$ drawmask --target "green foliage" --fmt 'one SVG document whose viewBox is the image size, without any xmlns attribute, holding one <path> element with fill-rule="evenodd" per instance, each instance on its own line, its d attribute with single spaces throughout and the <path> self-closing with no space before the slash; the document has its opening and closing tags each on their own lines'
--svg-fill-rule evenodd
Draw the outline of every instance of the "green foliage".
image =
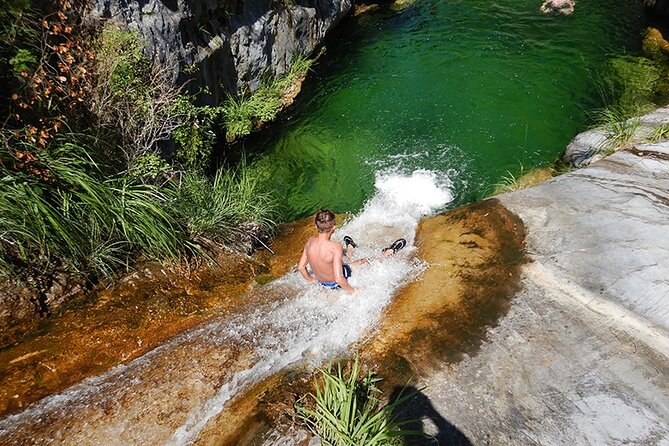
<svg viewBox="0 0 669 446">
<path fill-rule="evenodd" d="M 171 206 L 173 214 L 181 226 L 185 228 L 188 237 L 201 245 L 208 246 L 215 242 L 233 244 L 254 233 L 268 233 L 274 228 L 274 219 L 277 215 L 277 202 L 264 183 L 263 172 L 244 163 L 235 170 L 219 169 L 212 180 L 197 172 L 185 174 L 174 192 L 174 201 Z"/>
<path fill-rule="evenodd" d="M 323 386 L 316 384 L 315 395 L 310 394 L 314 407 L 295 405 L 298 416 L 312 432 L 319 437 L 325 446 L 364 446 L 399 445 L 403 436 L 422 434 L 414 431 L 403 431 L 402 427 L 411 421 L 397 421 L 393 414 L 400 405 L 413 396 L 413 394 L 401 396 L 396 400 L 383 406 L 377 396 L 380 392 L 375 383 L 380 380 L 370 372 L 362 377 L 358 357 L 349 368 L 345 369 L 339 365 L 333 370 L 332 366 L 319 370 Z"/>
<path fill-rule="evenodd" d="M 607 137 L 600 150 L 607 152 L 624 145 L 632 141 L 640 126 L 640 119 L 637 117 L 628 117 L 626 109 L 612 107 L 601 110 L 595 114 L 598 127 L 603 127 L 607 133 Z"/>
<path fill-rule="evenodd" d="M 238 98 L 229 97 L 223 106 L 223 113 L 227 135 L 227 139 L 231 141 L 238 137 L 247 135 L 251 133 L 253 129 L 254 105 L 250 99 Z"/>
<path fill-rule="evenodd" d="M 649 142 L 656 142 L 664 140 L 669 139 L 669 125 L 663 124 L 656 128 L 655 128 L 652 134 L 648 139 Z"/>
<path fill-rule="evenodd" d="M 35 25 L 36 19 L 35 15 L 31 10 L 31 5 L 29 0 L 2 0 L 0 3 L 0 58 L 6 61 L 23 48 L 28 47 L 33 48 L 37 47 L 38 35 Z"/>
<path fill-rule="evenodd" d="M 129 178 L 145 182 L 153 182 L 162 174 L 170 170 L 171 166 L 161 157 L 158 154 L 150 153 L 145 155 L 141 156 L 136 159 L 128 173 Z"/>
<path fill-rule="evenodd" d="M 600 93 L 607 107 L 616 109 L 615 113 L 627 117 L 634 116 L 654 108 L 653 102 L 661 77 L 661 70 L 656 63 L 643 57 L 623 56 L 611 59 L 599 83 Z"/>
<path fill-rule="evenodd" d="M 174 113 L 182 117 L 181 124 L 172 132 L 172 136 L 177 145 L 177 149 L 175 157 L 178 162 L 187 169 L 202 170 L 208 166 L 216 136 L 214 128 L 222 113 L 222 107 L 198 106 L 193 105 L 193 98 L 185 95 L 180 95 L 174 103 Z"/>
<path fill-rule="evenodd" d="M 38 59 L 34 54 L 40 54 L 39 35 L 36 15 L 31 11 L 29 0 L 0 0 L 0 82 L 6 90 L 3 97 L 0 97 L 0 103 L 3 115 L 9 111 L 4 108 L 9 105 L 10 89 L 18 88 L 26 81 L 20 77 L 20 72 L 29 72 Z"/>
<path fill-rule="evenodd" d="M 105 26 L 99 37 L 97 52 L 102 64 L 108 64 L 109 74 L 108 82 L 112 93 L 118 96 L 130 95 L 137 98 L 145 95 L 144 81 L 150 72 L 151 64 L 143 55 L 143 43 L 137 32 L 124 31 L 114 26 Z"/>
<path fill-rule="evenodd" d="M 18 77 L 21 72 L 26 72 L 30 70 L 33 65 L 37 62 L 37 58 L 31 51 L 24 49 L 19 49 L 14 57 L 9 60 L 9 64 L 11 65 L 14 75 Z"/>
<path fill-rule="evenodd" d="M 523 188 L 521 184 L 520 179 L 523 174 L 523 168 L 521 164 L 520 172 L 518 175 L 514 175 L 511 171 L 507 171 L 506 175 L 503 175 L 499 183 L 496 184 L 494 193 L 495 195 L 505 193 L 511 192 L 519 190 Z"/>
<path fill-rule="evenodd" d="M 19 164 L 6 144 L 2 147 L 2 164 L 0 170 L 0 255 L 5 266 L 14 265 L 33 272 L 57 267 L 84 274 L 110 275 L 120 266 L 127 265 L 131 257 L 139 254 L 154 258 L 177 258 L 185 247 L 164 205 L 168 197 L 156 187 L 133 182 L 123 177 L 107 177 L 102 171 L 99 164 L 92 160 L 87 150 L 74 139 L 60 137 L 32 163 L 30 169 L 9 169 Z"/>
<path fill-rule="evenodd" d="M 265 82 L 259 89 L 250 96 L 237 98 L 230 97 L 223 105 L 223 113 L 228 141 L 236 138 L 250 134 L 259 124 L 273 120 L 283 107 L 282 98 L 286 92 L 295 82 L 299 78 L 305 75 L 314 61 L 300 56 L 293 60 L 289 72 L 284 75 Z"/>
</svg>

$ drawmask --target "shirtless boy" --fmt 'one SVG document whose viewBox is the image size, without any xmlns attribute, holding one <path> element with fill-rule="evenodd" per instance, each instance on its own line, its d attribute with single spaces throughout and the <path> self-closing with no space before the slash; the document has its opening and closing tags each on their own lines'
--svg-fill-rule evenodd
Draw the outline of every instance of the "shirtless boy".
<svg viewBox="0 0 669 446">
<path fill-rule="evenodd" d="M 322 208 L 315 216 L 315 224 L 318 230 L 318 236 L 309 238 L 305 246 L 301 258 L 298 264 L 298 270 L 307 281 L 311 283 L 316 282 L 325 288 L 334 289 L 342 288 L 352 294 L 357 290 L 350 286 L 347 279 L 351 276 L 352 269 L 364 263 L 369 263 L 370 259 L 365 258 L 352 262 L 350 257 L 356 245 L 350 237 L 343 237 L 346 245 L 346 255 L 341 243 L 332 241 L 331 237 L 335 229 L 335 216 L 333 212 Z M 391 255 L 406 246 L 406 239 L 397 239 L 390 247 L 385 249 L 377 258 Z M 307 270 L 308 263 L 315 277 L 311 276 Z"/>
</svg>

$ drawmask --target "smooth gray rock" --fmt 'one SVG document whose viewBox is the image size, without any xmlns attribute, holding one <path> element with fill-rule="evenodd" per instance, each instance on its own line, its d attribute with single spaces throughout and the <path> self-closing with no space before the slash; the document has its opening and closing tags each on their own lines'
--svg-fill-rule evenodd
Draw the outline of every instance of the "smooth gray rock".
<svg viewBox="0 0 669 446">
<path fill-rule="evenodd" d="M 615 143 L 609 141 L 611 133 L 602 127 L 589 130 L 578 134 L 569 144 L 566 148 L 562 158 L 565 163 L 578 167 L 583 167 L 600 160 L 605 156 L 607 152 L 618 150 L 622 148 L 644 143 L 653 137 L 654 132 L 661 126 L 669 126 L 669 107 L 660 108 L 640 117 L 627 120 L 628 125 L 633 125 L 638 124 L 634 134 L 630 141 L 620 147 L 615 147 Z"/>
<path fill-rule="evenodd" d="M 524 267 L 523 289 L 514 299 L 509 312 L 489 334 L 479 353 L 427 376 L 422 384 L 427 386 L 424 392 L 440 415 L 463 433 L 472 444 L 526 445 L 665 445 L 669 444 L 669 259 L 669 143 L 639 145 L 632 151 L 620 151 L 586 168 L 566 174 L 532 188 L 496 197 L 523 220 L 527 231 L 527 249 L 532 262 Z"/>
<path fill-rule="evenodd" d="M 292 5 L 266 0 L 223 1 L 207 0 L 150 0 L 146 1 L 90 0 L 91 6 L 89 17 L 93 21 L 112 21 L 127 29 L 136 30 L 147 45 L 146 52 L 155 62 L 164 63 L 170 56 L 176 56 L 180 63 L 180 73 L 174 72 L 175 80 L 179 75 L 184 82 L 189 77 L 196 82 L 190 86 L 205 87 L 209 92 L 209 102 L 218 103 L 229 93 L 252 92 L 258 88 L 263 77 L 281 75 L 289 69 L 292 60 L 299 55 L 309 55 L 323 40 L 326 34 L 351 8 L 352 0 L 303 0 Z"/>
<path fill-rule="evenodd" d="M 532 188 L 499 197 L 504 205 L 520 216 L 528 228 L 528 246 L 533 259 L 542 263 L 566 280 L 573 281 L 598 296 L 613 301 L 669 330 L 669 155 L 669 142 L 662 143 L 637 145 L 634 152 L 626 151 L 618 152 L 586 168 L 561 176 Z"/>
</svg>

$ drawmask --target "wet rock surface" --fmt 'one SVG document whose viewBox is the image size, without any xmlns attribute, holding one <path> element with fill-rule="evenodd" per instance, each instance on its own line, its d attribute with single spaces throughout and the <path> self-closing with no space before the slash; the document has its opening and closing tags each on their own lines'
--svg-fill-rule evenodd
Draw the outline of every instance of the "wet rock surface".
<svg viewBox="0 0 669 446">
<path fill-rule="evenodd" d="M 386 395 L 394 395 L 410 380 L 410 388 L 419 392 L 401 411 L 405 419 L 417 419 L 411 426 L 432 437 L 411 444 L 490 445 L 620 445 L 663 445 L 669 437 L 669 299 L 669 239 L 665 234 L 669 213 L 669 143 L 655 143 L 621 151 L 587 167 L 527 189 L 423 221 L 416 238 L 420 256 L 431 264 L 419 279 L 398 293 L 379 329 L 362 348 L 364 361 L 386 378 L 382 384 Z M 257 444 L 290 444 L 291 433 L 277 437 L 276 431 L 256 437 Z M 482 294 L 470 292 L 480 283 Z"/>
<path fill-rule="evenodd" d="M 283 227 L 284 235 L 275 241 L 276 256 L 265 251 L 257 252 L 252 258 L 232 253 L 223 254 L 217 259 L 219 264 L 211 267 L 201 266 L 190 271 L 185 268 L 148 264 L 123 279 L 113 287 L 97 291 L 70 303 L 48 318 L 40 321 L 22 336 L 6 327 L 2 334 L 4 342 L 0 351 L 0 416 L 20 410 L 41 398 L 63 390 L 87 377 L 100 374 L 120 364 L 125 364 L 157 347 L 174 336 L 216 317 L 233 314 L 252 304 L 250 297 L 254 288 L 283 274 L 295 264 L 294 251 L 289 249 L 291 243 L 306 240 L 308 233 L 302 221 Z"/>
<path fill-rule="evenodd" d="M 412 426 L 433 437 L 418 444 L 550 444 L 657 445 L 669 439 L 669 283 L 669 239 L 666 235 L 669 205 L 669 143 L 654 143 L 620 151 L 584 169 L 565 174 L 542 184 L 423 220 L 416 234 L 417 257 L 428 263 L 418 279 L 401 289 L 386 309 L 382 320 L 358 346 L 366 367 L 378 370 L 385 395 L 393 395 L 408 382 L 418 393 L 403 409 L 402 416 L 419 419 Z M 195 340 L 204 338 L 191 332 L 169 342 L 180 345 L 171 355 L 164 355 L 158 350 L 129 370 L 118 369 L 119 381 L 107 380 L 110 389 L 122 396 L 70 408 L 68 413 L 46 412 L 38 424 L 28 423 L 18 430 L 24 444 L 33 444 L 37 438 L 61 441 L 102 439 L 138 443 L 132 431 L 104 431 L 108 423 L 121 427 L 126 420 L 151 426 L 156 438 L 171 438 L 168 426 L 183 424 L 187 407 L 197 407 L 219 391 L 215 384 L 254 363 L 257 352 L 223 343 L 213 356 Z M 305 394 L 312 387 L 309 372 L 290 370 L 263 378 L 229 402 L 204 425 L 194 444 L 308 444 L 308 435 L 294 426 L 290 415 L 296 396 Z M 273 247 L 278 254 L 239 268 L 248 272 L 231 275 L 246 301 L 216 308 L 218 313 L 232 315 L 244 305 L 256 305 L 254 298 L 271 302 L 272 296 L 253 293 L 254 286 L 289 271 L 311 229 L 309 221 L 293 224 Z M 23 381 L 48 382 L 49 373 L 63 368 L 66 361 L 50 362 L 44 340 L 2 352 L 2 371 L 21 369 L 13 364 L 33 364 L 3 385 L 3 390 Z M 79 347 L 97 356 L 124 349 L 98 345 L 90 333 Z M 125 388 L 140 383 L 144 376 L 163 376 L 152 386 L 139 387 L 140 398 Z M 62 429 L 63 416 L 84 420 L 72 431 Z M 208 292 L 225 286 L 204 280 L 200 288 Z M 166 326 L 153 324 L 145 332 L 163 330 Z M 82 355 L 72 370 L 90 359 Z M 152 346 L 160 345 L 159 336 L 154 336 Z M 88 436 L 93 425 L 99 433 Z"/>
</svg>

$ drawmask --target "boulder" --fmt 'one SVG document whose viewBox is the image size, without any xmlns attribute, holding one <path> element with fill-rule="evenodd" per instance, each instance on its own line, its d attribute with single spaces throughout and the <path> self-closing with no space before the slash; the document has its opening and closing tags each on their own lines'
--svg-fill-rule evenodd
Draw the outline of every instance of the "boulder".
<svg viewBox="0 0 669 446">
<path fill-rule="evenodd" d="M 218 103 L 229 94 L 256 91 L 263 77 L 284 74 L 290 67 L 292 59 L 300 55 L 310 55 L 323 40 L 326 34 L 351 8 L 352 0 L 307 0 L 297 3 L 265 0 L 231 1 L 197 0 L 193 1 L 175 0 L 122 1 L 118 0 L 91 0 L 89 18 L 93 21 L 112 21 L 125 29 L 136 30 L 146 43 L 146 52 L 154 62 L 163 63 L 175 56 L 179 62 L 179 72 L 174 73 L 175 79 L 195 81 L 189 86 L 206 88 L 209 103 Z"/>
<path fill-rule="evenodd" d="M 628 119 L 624 125 L 629 126 L 634 129 L 634 134 L 628 141 L 617 143 L 614 138 L 613 133 L 604 127 L 595 128 L 578 134 L 569 144 L 566 148 L 562 158 L 565 163 L 578 167 L 583 167 L 602 159 L 607 153 L 665 137 L 664 132 L 656 133 L 665 126 L 669 132 L 669 107 L 662 107 L 640 117 Z"/>
</svg>

